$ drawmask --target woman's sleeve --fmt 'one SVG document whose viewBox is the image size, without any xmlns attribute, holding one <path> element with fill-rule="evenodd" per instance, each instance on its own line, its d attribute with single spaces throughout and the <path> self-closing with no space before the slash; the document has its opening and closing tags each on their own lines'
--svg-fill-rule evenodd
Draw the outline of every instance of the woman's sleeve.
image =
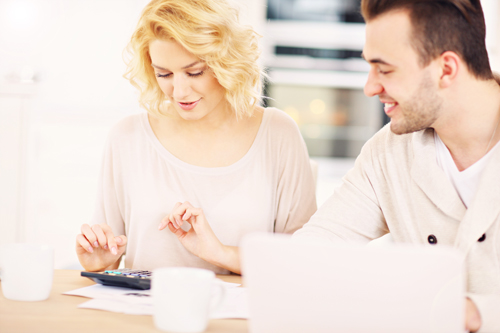
<svg viewBox="0 0 500 333">
<path fill-rule="evenodd" d="M 276 148 L 278 164 L 278 186 L 276 195 L 277 211 L 275 222 L 274 231 L 278 233 L 292 233 L 301 228 L 309 219 L 313 215 L 317 208 L 315 191 L 316 187 L 315 180 L 312 173 L 311 164 L 305 143 L 299 131 L 297 124 L 287 115 L 280 110 L 275 116 L 273 120 L 276 125 L 272 127 L 274 137 L 273 144 L 277 144 Z"/>
<path fill-rule="evenodd" d="M 110 135 L 106 143 L 102 161 L 100 175 L 98 183 L 97 195 L 95 209 L 93 216 L 91 220 L 91 224 L 97 224 L 106 223 L 111 227 L 115 236 L 124 235 L 125 232 L 123 216 L 120 207 L 118 192 L 117 181 L 119 174 L 118 168 L 120 164 L 117 160 L 117 156 L 113 154 L 113 143 Z"/>
</svg>

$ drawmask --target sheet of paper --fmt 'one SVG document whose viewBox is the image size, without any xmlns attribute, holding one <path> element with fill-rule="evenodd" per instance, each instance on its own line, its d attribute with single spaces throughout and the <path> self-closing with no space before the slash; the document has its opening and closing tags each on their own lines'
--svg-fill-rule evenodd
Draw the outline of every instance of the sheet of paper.
<svg viewBox="0 0 500 333">
<path fill-rule="evenodd" d="M 125 288 L 105 286 L 98 284 L 78 289 L 64 293 L 62 294 L 86 297 L 93 299 L 79 305 L 79 308 L 83 308 L 100 310 L 139 315 L 152 315 L 153 311 L 151 294 L 150 290 L 138 290 Z M 245 288 L 238 288 L 239 284 L 225 282 L 217 278 L 217 284 L 223 287 L 225 296 L 220 305 L 211 309 L 210 314 L 210 319 L 238 318 L 243 319 L 248 319 L 247 293 Z M 215 286 L 212 291 L 212 298 L 217 299 L 221 290 Z"/>
<path fill-rule="evenodd" d="M 80 296 L 90 298 L 105 300 L 110 300 L 117 301 L 125 303 L 138 304 L 147 304 L 151 303 L 150 298 L 150 290 L 139 290 L 127 288 L 116 287 L 106 286 L 100 284 L 96 284 L 91 286 L 86 287 L 63 293 L 63 294 L 67 295 Z"/>
</svg>

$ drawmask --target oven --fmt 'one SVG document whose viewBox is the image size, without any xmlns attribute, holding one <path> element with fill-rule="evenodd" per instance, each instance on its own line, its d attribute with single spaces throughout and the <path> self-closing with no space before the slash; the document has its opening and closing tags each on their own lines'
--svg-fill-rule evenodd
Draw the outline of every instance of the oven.
<svg viewBox="0 0 500 333">
<path fill-rule="evenodd" d="M 264 32 L 263 45 L 263 58 L 271 80 L 266 86 L 267 105 L 276 107 L 285 111 L 296 121 L 304 138 L 311 156 L 338 157 L 357 157 L 364 143 L 379 130 L 386 121 L 382 105 L 377 98 L 368 98 L 363 93 L 363 88 L 367 78 L 369 66 L 361 57 L 364 41 L 365 25 L 359 12 L 360 0 L 267 0 L 267 21 Z"/>
</svg>

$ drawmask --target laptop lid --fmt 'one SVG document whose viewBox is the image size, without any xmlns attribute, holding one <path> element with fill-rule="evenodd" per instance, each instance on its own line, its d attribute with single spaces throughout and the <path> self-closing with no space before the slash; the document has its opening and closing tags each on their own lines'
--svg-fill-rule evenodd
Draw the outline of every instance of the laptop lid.
<svg viewBox="0 0 500 333">
<path fill-rule="evenodd" d="M 385 333 L 464 332 L 465 291 L 463 262 L 461 256 L 451 248 L 402 245 L 393 245 L 385 247 L 371 247 L 342 244 L 321 244 L 299 243 L 284 235 L 254 234 L 246 237 L 241 246 L 242 269 L 244 284 L 247 288 L 250 314 L 249 327 L 252 333 L 334 332 L 353 333 L 381 332 Z"/>
</svg>

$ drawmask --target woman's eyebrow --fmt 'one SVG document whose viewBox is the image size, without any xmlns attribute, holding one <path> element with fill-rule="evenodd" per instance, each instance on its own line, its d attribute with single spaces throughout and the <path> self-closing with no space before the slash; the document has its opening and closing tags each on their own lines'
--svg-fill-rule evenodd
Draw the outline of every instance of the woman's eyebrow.
<svg viewBox="0 0 500 333">
<path fill-rule="evenodd" d="M 186 69 L 194 66 L 198 64 L 199 63 L 201 63 L 201 61 L 196 61 L 186 66 L 182 67 L 182 69 Z"/>
<path fill-rule="evenodd" d="M 162 67 L 156 65 L 152 63 L 152 65 L 151 63 L 152 67 L 156 68 L 156 69 L 168 71 L 168 70 Z"/>
<path fill-rule="evenodd" d="M 185 69 L 190 68 L 202 62 L 200 61 L 196 61 L 188 65 L 181 68 L 181 69 Z M 152 63 L 152 67 L 156 68 L 156 69 L 168 71 L 168 69 L 158 66 Z"/>
</svg>

